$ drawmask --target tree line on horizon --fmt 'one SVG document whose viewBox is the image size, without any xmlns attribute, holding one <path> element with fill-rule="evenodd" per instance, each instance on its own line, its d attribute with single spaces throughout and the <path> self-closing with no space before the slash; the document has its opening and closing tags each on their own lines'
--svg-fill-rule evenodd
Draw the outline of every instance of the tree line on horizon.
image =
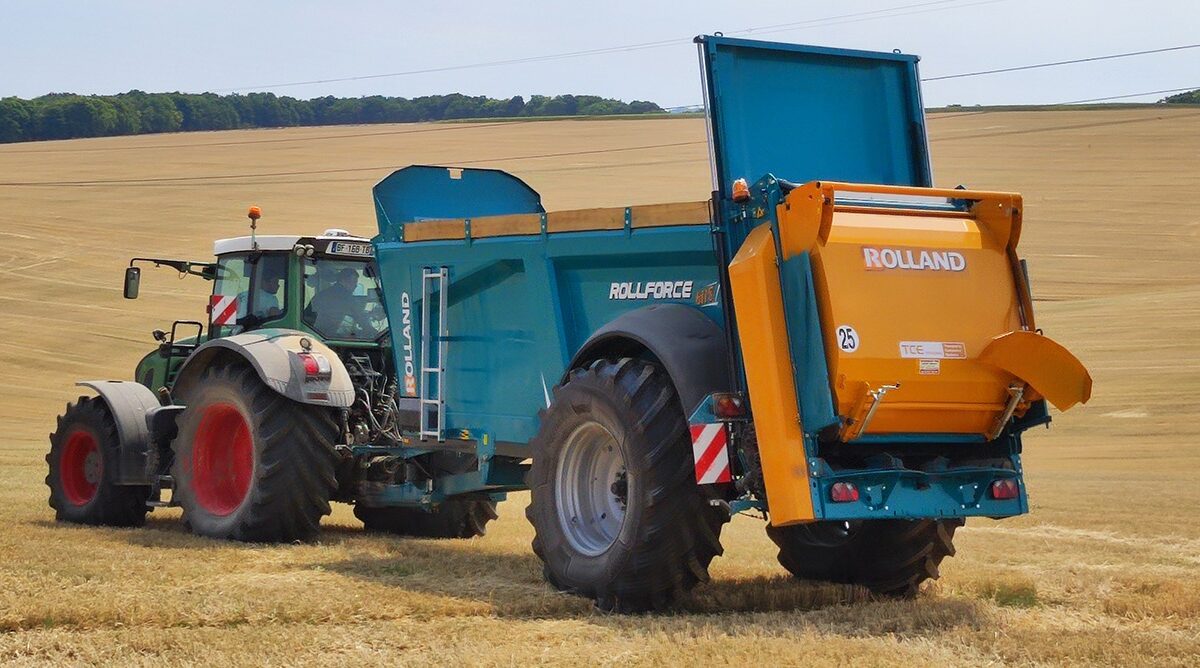
<svg viewBox="0 0 1200 668">
<path fill-rule="evenodd" d="M 1172 95 L 1162 99 L 1158 102 L 1164 103 L 1187 104 L 1200 104 L 1200 89 L 1197 89 Z"/>
<path fill-rule="evenodd" d="M 663 109 L 653 102 L 636 100 L 630 102 L 590 95 L 519 96 L 503 99 L 457 94 L 435 95 L 412 98 L 373 96 L 357 98 L 320 97 L 306 100 L 266 93 L 230 94 L 147 93 L 135 90 L 126 93 L 102 96 L 55 93 L 31 99 L 12 97 L 0 98 L 0 143 L 155 133 L 299 126 L 421 122 L 453 119 L 550 116 L 588 116 L 663 113 Z"/>
</svg>

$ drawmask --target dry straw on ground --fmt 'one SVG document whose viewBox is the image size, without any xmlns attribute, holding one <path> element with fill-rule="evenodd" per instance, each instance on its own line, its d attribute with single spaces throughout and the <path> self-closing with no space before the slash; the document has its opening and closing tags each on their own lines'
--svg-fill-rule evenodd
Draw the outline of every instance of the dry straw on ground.
<svg viewBox="0 0 1200 668">
<path fill-rule="evenodd" d="M 854 588 L 784 580 L 759 521 L 739 517 L 725 532 L 726 555 L 713 564 L 714 579 L 669 616 L 627 618 L 594 614 L 583 601 L 554 593 L 542 582 L 517 494 L 483 540 L 442 542 L 364 536 L 346 506 L 336 508 L 318 545 L 248 546 L 199 539 L 182 532 L 176 511 L 156 511 L 145 530 L 111 530 L 55 525 L 44 500 L 44 439 L 78 378 L 127 378 L 136 359 L 153 344 L 148 333 L 175 318 L 201 317 L 206 285 L 159 270 L 145 273 L 141 301 L 120 300 L 121 267 L 133 253 L 206 258 L 213 238 L 241 234 L 247 204 L 264 207 L 263 231 L 373 230 L 369 186 L 396 166 L 683 143 L 661 148 L 476 163 L 512 170 L 541 191 L 551 209 L 701 199 L 709 189 L 702 122 L 696 119 L 303 129 L 102 139 L 0 147 L 0 182 L 80 181 L 380 168 L 274 177 L 158 181 L 138 184 L 0 187 L 0 642 L 0 663 L 23 664 L 442 664 L 603 663 L 616 664 L 1025 664 L 1196 665 L 1200 660 L 1200 398 L 1200 221 L 1195 212 L 1200 196 L 1200 117 L 1194 109 L 943 114 L 930 120 L 937 183 L 1022 191 L 1028 204 L 1021 248 L 1030 261 L 1040 325 L 1086 360 L 1097 382 L 1092 404 L 1056 418 L 1054 429 L 1029 433 L 1025 460 L 1034 512 L 1008 522 L 974 521 L 958 534 L 958 555 L 944 564 L 944 578 L 913 602 L 876 602 Z"/>
</svg>

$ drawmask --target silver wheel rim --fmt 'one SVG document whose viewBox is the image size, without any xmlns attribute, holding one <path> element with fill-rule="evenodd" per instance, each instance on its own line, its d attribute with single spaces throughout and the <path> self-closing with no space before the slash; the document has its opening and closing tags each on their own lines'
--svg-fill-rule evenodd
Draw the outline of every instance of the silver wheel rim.
<svg viewBox="0 0 1200 668">
<path fill-rule="evenodd" d="M 594 421 L 577 427 L 568 438 L 557 468 L 555 491 L 556 508 L 563 531 L 572 547 L 577 551 L 588 556 L 597 556 L 608 550 L 618 538 L 624 520 L 629 479 L 618 441 L 606 428 Z"/>
</svg>

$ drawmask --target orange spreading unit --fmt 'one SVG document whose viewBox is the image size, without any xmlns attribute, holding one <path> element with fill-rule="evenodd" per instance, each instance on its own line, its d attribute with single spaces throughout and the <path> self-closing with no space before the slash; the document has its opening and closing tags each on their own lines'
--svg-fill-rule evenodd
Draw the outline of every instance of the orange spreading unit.
<svg viewBox="0 0 1200 668">
<path fill-rule="evenodd" d="M 1062 409 L 1088 399 L 1092 382 L 1083 366 L 1057 343 L 1037 333 L 1029 291 L 1015 250 L 1020 236 L 1022 199 L 1018 194 L 848 184 L 824 182 L 801 186 L 789 193 L 779 212 L 782 257 L 809 251 L 835 407 L 843 422 L 841 438 L 850 441 L 866 433 L 949 433 L 994 436 L 1007 419 L 1041 396 Z M 892 201 L 853 204 L 837 199 L 844 194 L 892 197 Z M 972 206 L 949 210 L 921 204 L 950 198 L 972 202 Z"/>
<path fill-rule="evenodd" d="M 1009 423 L 1043 398 L 1063 410 L 1090 398 L 1091 377 L 1073 354 L 1037 330 L 1024 269 L 1016 254 L 1021 225 L 1021 198 L 1017 194 L 820 182 L 793 187 L 776 209 L 773 225 L 765 208 L 751 213 L 763 222 L 753 227 L 728 268 L 744 365 L 773 526 L 810 522 L 834 512 L 823 499 L 838 477 L 822 470 L 816 442 L 991 442 L 999 439 Z M 937 513 L 949 512 L 939 503 L 960 504 L 950 494 L 914 496 L 911 505 Z M 874 477 L 869 489 L 892 489 L 888 470 L 855 473 Z M 911 482 L 909 493 L 920 495 L 928 482 Z M 883 501 L 873 512 L 892 513 Z"/>
</svg>

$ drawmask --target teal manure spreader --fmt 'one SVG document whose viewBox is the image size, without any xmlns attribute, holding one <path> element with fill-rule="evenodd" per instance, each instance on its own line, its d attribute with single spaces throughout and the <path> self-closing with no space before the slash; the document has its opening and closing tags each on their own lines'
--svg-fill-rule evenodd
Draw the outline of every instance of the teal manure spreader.
<svg viewBox="0 0 1200 668">
<path fill-rule="evenodd" d="M 628 612 L 663 609 L 706 578 L 725 524 L 740 511 L 764 515 L 782 565 L 799 578 L 861 584 L 881 595 L 912 596 L 953 550 L 953 535 L 968 517 L 1005 518 L 1029 511 L 1021 460 L 1023 430 L 1050 422 L 1048 402 L 1063 410 L 1090 398 L 1091 380 L 1081 363 L 1036 327 L 1026 265 L 1016 254 L 1024 211 L 1019 194 L 933 187 L 914 56 L 701 37 L 700 49 L 713 180 L 711 199 L 547 213 L 536 190 L 504 171 L 417 165 L 398 170 L 373 188 L 379 234 L 368 240 L 333 229 L 320 236 L 257 235 L 216 241 L 212 262 L 135 257 L 126 273 L 125 296 L 136 297 L 142 264 L 164 265 L 214 282 L 207 322 L 178 321 L 137 367 L 133 381 L 85 381 L 95 393 L 69 405 L 52 436 L 47 483 L 60 521 L 137 526 L 153 506 L 180 505 L 186 525 L 200 535 L 246 541 L 312 540 L 332 501 L 351 503 L 367 529 L 411 536 L 462 538 L 482 535 L 508 492 L 529 489 L 533 544 L 551 586 L 593 599 L 600 609 Z"/>
</svg>

